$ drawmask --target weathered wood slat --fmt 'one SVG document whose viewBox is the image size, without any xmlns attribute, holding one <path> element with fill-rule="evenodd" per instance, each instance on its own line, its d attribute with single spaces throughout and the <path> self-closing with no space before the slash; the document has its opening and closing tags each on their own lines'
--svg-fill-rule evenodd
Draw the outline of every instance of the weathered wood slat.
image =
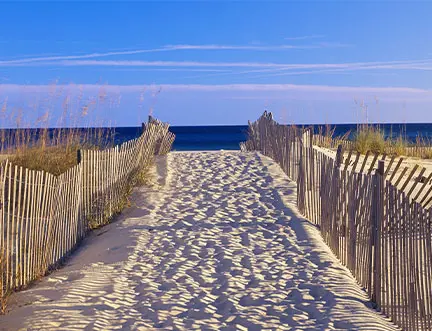
<svg viewBox="0 0 432 331">
<path fill-rule="evenodd" d="M 400 158 L 395 168 L 392 173 L 391 177 L 390 177 L 389 181 L 392 182 L 403 161 L 403 158 Z M 390 171 L 390 166 L 389 169 Z"/>
<path fill-rule="evenodd" d="M 314 135 L 310 138 L 308 133 L 293 126 L 282 126 L 271 120 L 271 116 L 266 113 L 256 122 L 249 124 L 250 141 L 242 145 L 245 150 L 258 150 L 263 154 L 273 158 L 281 167 L 297 184 L 297 202 L 299 211 L 313 222 L 318 225 L 324 240 L 344 265 L 348 267 L 361 285 L 363 285 L 376 303 L 378 308 L 402 328 L 408 330 L 431 330 L 432 324 L 432 233 L 432 212 L 424 207 L 432 203 L 432 187 L 427 188 L 432 178 L 432 174 L 424 178 L 425 168 L 421 169 L 417 177 L 413 180 L 414 176 L 418 171 L 418 166 L 413 167 L 406 177 L 409 168 L 405 167 L 399 172 L 404 159 L 400 158 L 392 170 L 396 157 L 392 156 L 385 169 L 384 162 L 386 155 L 381 156 L 375 175 L 373 169 L 380 156 L 376 155 L 366 170 L 366 166 L 370 153 L 366 154 L 358 168 L 360 153 L 357 154 L 351 166 L 352 150 L 348 154 L 343 165 L 321 151 L 310 146 L 308 141 L 335 148 L 334 143 L 319 135 Z"/>
<path fill-rule="evenodd" d="M 0 214 L 0 299 L 12 290 L 24 286 L 44 274 L 68 255 L 85 235 L 90 226 L 98 226 L 106 223 L 123 207 L 125 198 L 139 173 L 149 166 L 151 159 L 155 153 L 163 155 L 169 152 L 175 137 L 168 129 L 168 125 L 156 120 L 148 124 L 140 137 L 106 150 L 82 150 L 78 152 L 79 160 L 78 164 L 57 177 L 45 172 L 26 169 L 13 165 L 7 160 L 0 165 L 0 199 L 1 203 Z"/>
</svg>

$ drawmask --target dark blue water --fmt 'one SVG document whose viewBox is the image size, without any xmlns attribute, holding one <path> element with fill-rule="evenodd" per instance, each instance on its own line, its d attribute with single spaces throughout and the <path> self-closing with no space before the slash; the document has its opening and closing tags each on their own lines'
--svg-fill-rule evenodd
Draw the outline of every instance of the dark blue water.
<svg viewBox="0 0 432 331">
<path fill-rule="evenodd" d="M 174 126 L 170 127 L 170 131 L 177 135 L 173 146 L 173 150 L 181 151 L 190 150 L 238 150 L 240 142 L 247 140 L 247 126 Z M 428 139 L 432 139 L 432 124 L 382 124 L 380 126 L 384 131 L 387 136 L 391 134 L 398 137 L 401 133 L 408 141 L 414 142 L 417 136 L 420 135 Z M 141 134 L 141 127 L 119 127 L 115 129 L 114 140 L 114 144 L 118 144 L 137 137 Z M 341 136 L 347 132 L 351 132 L 351 138 L 355 133 L 357 126 L 356 124 L 340 124 L 331 126 L 335 128 L 334 136 Z M 315 132 L 319 131 L 319 125 L 312 125 Z"/>
<path fill-rule="evenodd" d="M 173 150 L 181 151 L 190 150 L 238 150 L 240 142 L 247 140 L 247 125 L 243 126 L 171 126 L 169 130 L 176 134 L 176 139 L 174 143 Z M 420 135 L 425 138 L 432 139 L 432 123 L 413 123 L 409 124 L 381 124 L 380 127 L 388 137 L 391 133 L 395 138 L 401 134 L 410 142 L 414 142 L 416 137 Z M 116 144 L 138 136 L 140 133 L 140 128 L 116 128 Z M 334 136 L 341 136 L 350 131 L 350 137 L 353 137 L 357 128 L 357 124 L 340 124 L 330 126 L 335 128 Z M 313 129 L 317 134 L 321 125 L 312 125 Z"/>
<path fill-rule="evenodd" d="M 222 149 L 227 150 L 238 150 L 240 142 L 247 140 L 247 126 L 198 126 L 194 127 L 171 127 L 171 131 L 177 136 L 174 143 L 173 150 L 218 150 Z"/>
<path fill-rule="evenodd" d="M 238 150 L 240 142 L 247 140 L 247 126 L 173 126 L 169 128 L 176 136 L 173 147 L 173 150 L 182 151 L 188 150 L 192 151 L 199 150 L 219 150 L 223 149 L 228 150 Z M 116 143 L 118 143 L 138 136 L 140 132 L 140 128 L 116 128 Z"/>
<path fill-rule="evenodd" d="M 427 139 L 432 139 L 432 123 L 412 123 L 408 124 L 387 124 L 373 125 L 374 127 L 378 127 L 384 131 L 386 138 L 390 136 L 395 137 L 399 137 L 401 134 L 408 142 L 415 142 L 416 138 L 420 136 Z M 341 136 L 348 132 L 350 132 L 349 138 L 353 138 L 356 132 L 357 124 L 339 124 L 335 125 L 331 125 L 331 127 L 335 128 L 334 136 Z M 313 127 L 315 132 L 319 132 L 319 125 L 314 125 Z"/>
</svg>

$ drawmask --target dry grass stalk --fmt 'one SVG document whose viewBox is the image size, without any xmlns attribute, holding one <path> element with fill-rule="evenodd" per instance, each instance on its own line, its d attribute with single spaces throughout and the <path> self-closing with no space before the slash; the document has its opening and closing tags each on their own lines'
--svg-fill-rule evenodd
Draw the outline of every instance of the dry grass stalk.
<svg viewBox="0 0 432 331">
<path fill-rule="evenodd" d="M 0 217 L 7 221 L 0 223 L 0 245 L 6 253 L 0 256 L 0 310 L 5 311 L 8 294 L 15 290 L 24 287 L 53 269 L 67 257 L 89 230 L 107 223 L 124 208 L 130 204 L 129 197 L 134 185 L 144 184 L 157 144 L 159 153 L 165 153 L 170 150 L 174 136 L 168 132 L 168 126 L 158 121 L 148 126 L 141 137 L 113 147 L 114 130 L 107 129 L 84 129 L 68 128 L 48 129 L 49 111 L 37 120 L 38 129 L 22 129 L 22 113 L 13 111 L 9 116 L 16 119 L 16 130 L 0 129 L 0 148 L 3 154 L 8 154 L 12 162 L 8 161 L 0 165 Z M 70 98 L 65 98 L 63 105 L 64 110 L 58 123 L 73 125 L 71 109 L 73 104 Z M 87 116 L 94 106 L 106 98 L 103 90 L 97 99 L 93 99 L 83 107 L 80 116 Z M 77 150 L 82 150 L 85 157 L 77 164 Z M 7 114 L 5 105 L 1 110 L 0 116 Z"/>
</svg>

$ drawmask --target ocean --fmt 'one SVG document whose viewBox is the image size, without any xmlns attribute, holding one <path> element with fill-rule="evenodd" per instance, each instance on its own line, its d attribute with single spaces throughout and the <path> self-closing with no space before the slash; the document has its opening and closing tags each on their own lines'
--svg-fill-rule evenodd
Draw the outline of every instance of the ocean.
<svg viewBox="0 0 432 331">
<path fill-rule="evenodd" d="M 247 139 L 247 126 L 173 126 L 169 129 L 177 136 L 172 149 L 178 151 L 215 150 L 239 150 L 239 143 Z M 413 123 L 409 124 L 381 124 L 380 126 L 388 137 L 392 133 L 394 137 L 403 134 L 408 141 L 414 142 L 417 136 L 420 135 L 425 138 L 432 139 L 432 123 Z M 135 127 L 136 128 L 129 127 L 127 128 L 116 128 L 116 143 L 120 143 L 127 140 L 137 137 L 140 133 L 141 128 Z M 335 128 L 335 136 L 343 135 L 347 132 L 351 132 L 351 137 L 353 136 L 358 124 L 336 124 L 338 125 L 330 125 Z M 311 125 L 316 133 L 321 125 Z"/>
<path fill-rule="evenodd" d="M 173 150 L 180 151 L 214 150 L 239 150 L 239 143 L 247 140 L 247 132 L 248 128 L 245 124 L 244 126 L 171 126 L 170 130 L 177 136 L 173 146 Z M 432 123 L 415 124 L 382 124 L 379 126 L 383 129 L 387 136 L 391 133 L 395 136 L 403 135 L 409 141 L 414 142 L 418 134 L 432 142 Z M 141 127 L 118 127 L 114 129 L 114 141 L 110 140 L 110 144 L 119 144 L 138 137 L 141 133 Z M 341 136 L 348 132 L 351 132 L 351 138 L 355 133 L 357 124 L 338 124 L 330 126 L 335 128 L 335 136 Z M 33 137 L 37 137 L 39 134 L 37 129 L 30 129 Z M 6 129 L 6 133 L 14 136 L 16 129 Z M 322 125 L 311 125 L 316 133 Z M 94 131 L 94 128 L 81 128 L 82 132 L 89 130 Z M 55 133 L 55 129 L 48 129 L 51 135 Z"/>
<path fill-rule="evenodd" d="M 240 142 L 247 140 L 247 126 L 171 126 L 170 129 L 176 136 L 173 146 L 173 150 L 180 151 L 216 150 L 238 150 Z M 131 139 L 138 137 L 141 132 L 141 127 L 117 127 L 115 130 L 115 145 Z"/>
</svg>

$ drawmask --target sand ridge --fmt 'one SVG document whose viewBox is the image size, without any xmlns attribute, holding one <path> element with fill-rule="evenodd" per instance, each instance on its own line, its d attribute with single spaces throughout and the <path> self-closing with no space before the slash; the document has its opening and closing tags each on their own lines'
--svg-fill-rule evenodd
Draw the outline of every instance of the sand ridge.
<svg viewBox="0 0 432 331">
<path fill-rule="evenodd" d="M 11 313 L 0 318 L 0 326 L 8 330 L 151 330 L 155 329 L 180 330 L 398 330 L 395 326 L 378 313 L 372 310 L 365 294 L 356 283 L 346 268 L 342 267 L 322 240 L 317 229 L 298 214 L 295 204 L 296 198 L 295 186 L 272 160 L 255 153 L 228 152 L 196 153 L 170 153 L 167 162 L 167 175 L 161 185 L 135 190 L 133 198 L 135 205 L 124 213 L 120 220 L 96 232 L 71 259 L 66 267 L 47 277 L 31 289 L 14 295 L 12 301 L 16 302 Z"/>
</svg>

